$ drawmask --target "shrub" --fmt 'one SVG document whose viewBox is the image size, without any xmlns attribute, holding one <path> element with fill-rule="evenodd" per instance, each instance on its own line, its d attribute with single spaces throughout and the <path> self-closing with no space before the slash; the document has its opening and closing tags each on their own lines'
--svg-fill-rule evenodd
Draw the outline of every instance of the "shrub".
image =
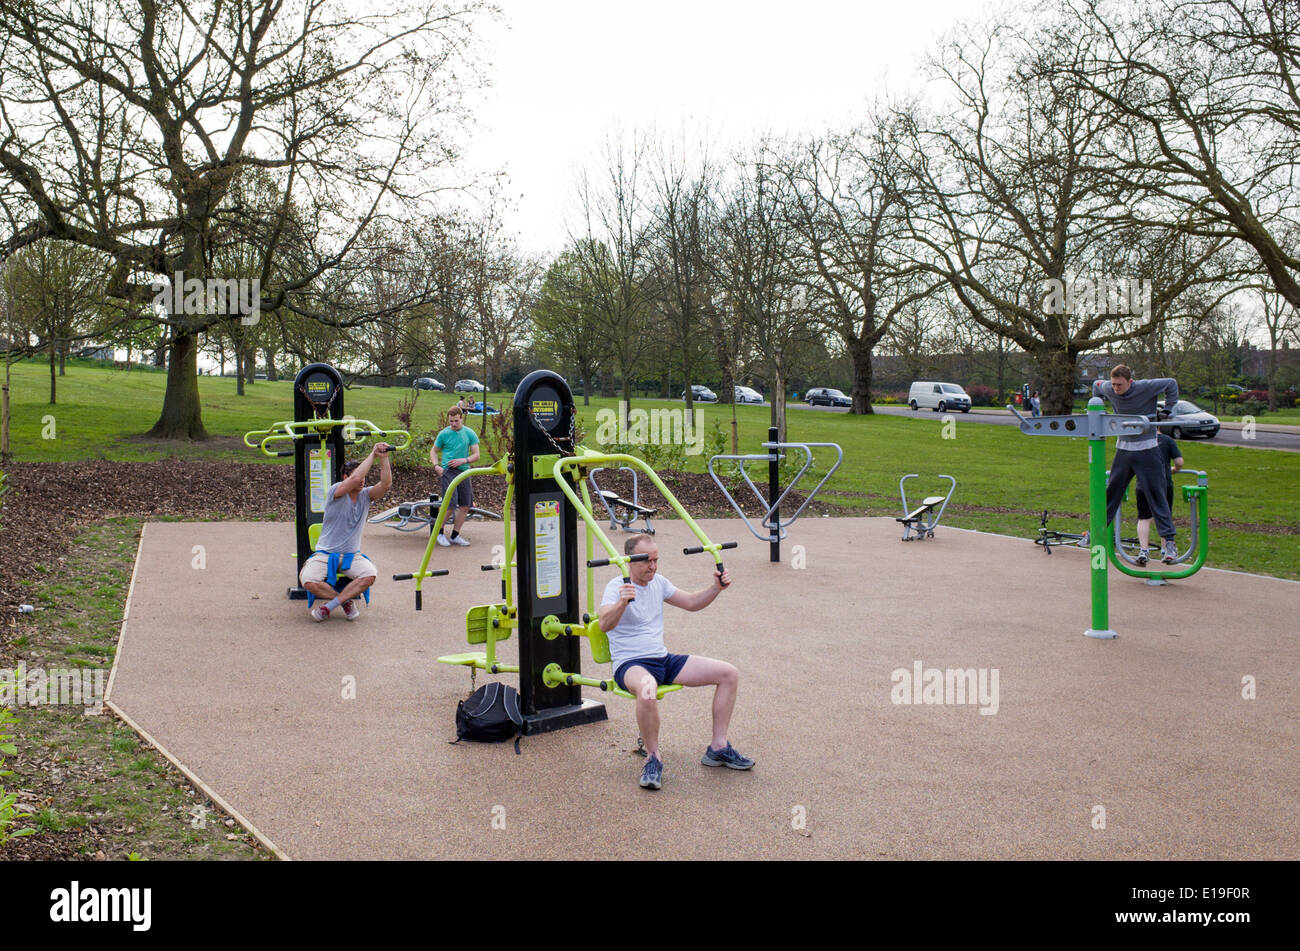
<svg viewBox="0 0 1300 951">
<path fill-rule="evenodd" d="M 1268 400 L 1268 393 L 1266 389 L 1262 390 L 1249 390 L 1239 395 L 1241 400 L 1246 400 L 1260 402 L 1267 404 Z"/>
<path fill-rule="evenodd" d="M 996 400 L 997 394 L 993 387 L 975 384 L 966 388 L 968 393 L 971 398 L 972 406 L 992 406 L 996 404 Z"/>
<path fill-rule="evenodd" d="M 0 786 L 0 847 L 9 839 L 32 835 L 35 829 L 26 828 L 10 831 L 12 827 L 18 820 L 30 818 L 30 814 L 18 811 L 16 804 L 16 794 L 8 793 Z M 8 725 L 17 721 L 10 708 L 0 706 L 0 778 L 11 775 L 12 771 L 3 769 L 5 757 L 17 755 L 16 747 L 12 742 L 13 736 L 4 731 Z"/>
</svg>

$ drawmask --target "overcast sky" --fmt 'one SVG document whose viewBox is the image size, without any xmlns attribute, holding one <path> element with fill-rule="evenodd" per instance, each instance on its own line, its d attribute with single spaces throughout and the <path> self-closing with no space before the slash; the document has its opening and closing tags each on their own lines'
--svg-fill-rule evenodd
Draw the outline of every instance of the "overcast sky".
<svg viewBox="0 0 1300 951">
<path fill-rule="evenodd" d="M 481 26 L 492 86 L 477 99 L 478 129 L 467 159 L 474 169 L 504 168 L 516 209 L 511 221 L 526 251 L 554 254 L 565 243 L 565 216 L 574 217 L 576 172 L 587 162 L 594 166 L 605 138 L 620 125 L 626 131 L 660 128 L 693 141 L 706 134 L 720 156 L 765 130 L 780 134 L 827 128 L 862 114 L 864 103 L 885 91 L 900 92 L 914 85 L 917 64 L 933 42 L 959 19 L 979 16 L 990 7 L 989 0 L 805 0 L 797 4 L 767 0 L 495 0 L 505 13 L 502 21 Z"/>
</svg>

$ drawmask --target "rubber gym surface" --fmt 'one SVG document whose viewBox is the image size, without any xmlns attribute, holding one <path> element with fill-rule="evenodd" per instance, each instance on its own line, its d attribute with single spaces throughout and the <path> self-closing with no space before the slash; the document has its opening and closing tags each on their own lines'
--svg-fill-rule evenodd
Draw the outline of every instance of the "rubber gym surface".
<svg viewBox="0 0 1300 951">
<path fill-rule="evenodd" d="M 894 520 L 805 518 L 789 532 L 780 566 L 732 520 L 700 520 L 710 538 L 743 540 L 727 559 L 734 586 L 697 615 L 665 606 L 668 649 L 732 660 L 742 673 L 731 739 L 758 763 L 749 773 L 704 768 L 698 761 L 709 737 L 709 689 L 680 691 L 662 700 L 665 785 L 657 794 L 640 790 L 633 703 L 584 690 L 608 705 L 610 721 L 524 738 L 519 757 L 510 745 L 451 744 L 455 705 L 469 690 L 469 673 L 434 662 L 439 654 L 465 649 L 464 611 L 499 596 L 499 574 L 479 571 L 500 539 L 499 526 L 470 524 L 471 548 L 440 550 L 433 564 L 454 574 L 425 583 L 425 611 L 415 613 L 410 589 L 389 578 L 418 564 L 422 541 L 368 527 L 362 547 L 381 569 L 370 607 L 358 622 L 311 623 L 304 603 L 284 598 L 292 576 L 292 525 L 281 523 L 150 523 L 144 532 L 109 701 L 291 858 L 985 858 L 1300 859 L 1300 822 L 1292 805 L 1300 780 L 1300 653 L 1294 634 L 1300 584 L 1209 569 L 1160 589 L 1111 574 L 1111 618 L 1120 639 L 1104 643 L 1081 636 L 1088 620 L 1087 554 L 1065 549 L 1048 559 L 1029 541 L 940 527 L 933 542 L 902 546 Z M 982 715 L 979 704 L 895 704 L 893 672 L 923 667 L 998 670 L 998 712 Z M 707 584 L 708 562 L 680 555 L 691 539 L 678 522 L 660 521 L 661 571 L 681 588 Z M 1242 699 L 1245 676 L 1256 678 L 1257 700 Z M 192 568 L 194 545 L 205 547 L 206 568 Z M 583 647 L 583 672 L 604 675 Z M 501 659 L 516 660 L 514 638 L 502 644 Z M 347 677 L 355 678 L 355 699 L 342 698 Z M 800 545 L 807 567 L 791 567 Z"/>
</svg>

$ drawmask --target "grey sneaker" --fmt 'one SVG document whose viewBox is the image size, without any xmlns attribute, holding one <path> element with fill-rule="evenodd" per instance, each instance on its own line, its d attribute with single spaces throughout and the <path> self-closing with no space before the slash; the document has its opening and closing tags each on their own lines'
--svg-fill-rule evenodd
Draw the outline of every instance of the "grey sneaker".
<svg viewBox="0 0 1300 951">
<path fill-rule="evenodd" d="M 1164 542 L 1162 549 L 1162 561 L 1166 564 L 1173 564 L 1176 560 L 1178 556 L 1178 551 L 1175 543 L 1172 539 Z"/>
<path fill-rule="evenodd" d="M 437 537 L 437 545 L 444 547 L 448 547 L 450 543 L 445 535 L 440 532 Z"/>
<path fill-rule="evenodd" d="M 1144 566 L 1148 564 L 1149 558 L 1149 549 L 1141 548 L 1136 558 L 1136 562 L 1138 566 Z"/>
<path fill-rule="evenodd" d="M 1090 532 L 1085 531 L 1077 543 L 1079 548 L 1090 548 Z"/>
<path fill-rule="evenodd" d="M 460 546 L 468 546 L 471 544 L 463 536 L 457 535 L 457 536 L 450 538 L 450 544 Z"/>
<path fill-rule="evenodd" d="M 755 764 L 754 760 L 741 754 L 729 743 L 721 750 L 714 750 L 711 746 L 706 749 L 701 761 L 704 766 L 723 766 L 738 770 L 747 770 L 752 768 Z"/>
<path fill-rule="evenodd" d="M 639 783 L 643 789 L 657 790 L 662 787 L 663 765 L 657 755 L 650 755 L 647 759 Z"/>
</svg>

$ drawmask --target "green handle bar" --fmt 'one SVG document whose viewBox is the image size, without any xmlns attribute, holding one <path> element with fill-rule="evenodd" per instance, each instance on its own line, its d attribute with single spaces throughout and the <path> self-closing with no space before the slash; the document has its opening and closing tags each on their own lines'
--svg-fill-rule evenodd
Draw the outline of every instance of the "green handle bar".
<svg viewBox="0 0 1300 951">
<path fill-rule="evenodd" d="M 1166 572 L 1136 569 L 1129 566 L 1119 559 L 1114 549 L 1114 541 L 1111 534 L 1103 531 L 1107 553 L 1111 564 L 1121 572 L 1132 577 L 1147 579 L 1175 580 L 1188 577 L 1200 570 L 1207 558 L 1209 545 L 1208 505 L 1207 488 L 1205 484 L 1182 486 L 1184 497 L 1198 496 L 1198 547 L 1196 557 L 1193 562 L 1182 570 Z M 1203 483 L 1205 474 L 1199 473 Z"/>
<path fill-rule="evenodd" d="M 424 554 L 418 570 L 415 574 L 417 597 L 439 536 L 449 511 L 447 502 L 454 497 L 456 487 L 465 479 L 477 475 L 508 475 L 508 465 L 506 457 L 502 457 L 489 466 L 474 467 L 457 474 L 444 491 L 442 501 Z M 503 512 L 503 520 L 508 534 L 510 525 L 509 506 L 512 484 L 508 486 L 506 508 Z M 506 557 L 507 565 L 513 560 L 513 551 L 508 541 Z"/>
<path fill-rule="evenodd" d="M 411 440 L 410 432 L 400 430 L 384 430 L 369 420 L 353 419 L 325 419 L 306 421 L 282 421 L 272 424 L 268 429 L 248 432 L 244 436 L 244 444 L 250 448 L 259 448 L 264 454 L 275 457 L 284 451 L 267 449 L 269 444 L 280 441 L 294 441 L 304 438 L 312 432 L 323 434 L 327 431 L 340 426 L 355 428 L 368 427 L 357 435 L 358 440 L 373 436 L 405 437 L 403 441 L 390 447 L 395 450 L 403 450 L 409 447 Z M 259 442 L 249 441 L 260 436 Z"/>
</svg>

